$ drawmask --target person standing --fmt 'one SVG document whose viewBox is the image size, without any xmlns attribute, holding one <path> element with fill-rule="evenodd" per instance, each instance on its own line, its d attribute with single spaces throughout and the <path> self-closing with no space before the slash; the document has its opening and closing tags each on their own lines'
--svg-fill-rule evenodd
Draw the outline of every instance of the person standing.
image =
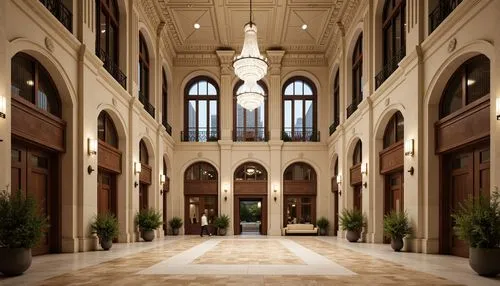
<svg viewBox="0 0 500 286">
<path fill-rule="evenodd" d="M 209 236 L 213 236 L 212 235 L 208 230 L 208 222 L 206 214 L 206 210 L 205 210 L 201 218 L 201 231 L 200 235 L 202 238 L 205 231 Z"/>
</svg>

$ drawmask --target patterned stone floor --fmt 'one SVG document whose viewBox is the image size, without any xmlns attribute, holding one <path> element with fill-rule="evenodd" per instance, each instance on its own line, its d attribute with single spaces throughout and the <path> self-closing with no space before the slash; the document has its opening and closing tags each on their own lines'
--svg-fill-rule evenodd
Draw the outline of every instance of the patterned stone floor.
<svg viewBox="0 0 500 286">
<path fill-rule="evenodd" d="M 425 271 L 416 271 L 411 263 L 404 265 L 379 258 L 368 250 L 358 249 L 354 246 L 334 240 L 327 241 L 323 238 L 310 237 L 262 238 L 245 239 L 238 237 L 214 238 L 182 237 L 174 240 L 157 241 L 153 244 L 139 243 L 123 246 L 117 245 L 109 252 L 100 251 L 88 253 L 51 255 L 35 258 L 32 268 L 22 276 L 11 278 L 0 277 L 0 285 L 190 285 L 373 285 L 461 285 L 461 281 L 453 281 L 428 273 L 433 271 L 433 257 L 422 254 L 405 254 L 397 255 L 389 251 L 386 246 L 377 247 L 385 256 L 404 261 L 405 255 L 416 255 L 415 263 L 424 263 Z M 268 270 L 268 274 L 243 275 L 239 272 L 220 275 L 218 271 L 240 265 L 249 265 L 249 267 L 261 267 Z M 471 285 L 496 285 L 500 280 L 482 280 L 467 272 L 468 279 L 462 282 Z M 185 270 L 187 274 L 154 274 L 151 269 L 167 270 L 177 266 Z M 438 261 L 451 261 L 461 263 L 444 268 L 442 272 L 458 270 L 466 260 L 441 258 L 437 257 Z M 324 275 L 313 275 L 315 268 L 332 269 L 331 273 Z M 283 273 L 294 267 L 305 267 L 303 273 Z M 51 269 L 60 266 L 59 270 Z"/>
</svg>

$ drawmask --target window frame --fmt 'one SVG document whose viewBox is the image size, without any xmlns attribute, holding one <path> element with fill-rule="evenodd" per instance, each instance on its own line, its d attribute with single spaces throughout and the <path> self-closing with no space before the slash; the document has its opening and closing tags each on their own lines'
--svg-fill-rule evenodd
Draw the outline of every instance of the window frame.
<svg viewBox="0 0 500 286">
<path fill-rule="evenodd" d="M 340 66 L 336 73 L 334 78 L 333 95 L 333 122 L 340 123 L 340 71 Z"/>
<path fill-rule="evenodd" d="M 268 176 L 267 171 L 261 164 L 254 162 L 249 161 L 251 162 L 246 162 L 238 166 L 234 172 L 234 181 L 237 182 L 267 182 L 268 180 Z M 250 167 L 252 167 L 256 170 L 254 175 L 248 175 L 246 171 L 244 171 Z M 260 176 L 264 179 L 258 179 L 257 176 L 257 171 L 261 171 L 261 175 Z M 244 174 L 243 178 L 236 176 L 240 173 Z M 249 176 L 254 178 L 249 180 Z"/>
<path fill-rule="evenodd" d="M 119 14 L 119 10 L 118 3 L 114 0 L 96 0 L 96 21 L 98 29 L 96 32 L 96 53 L 99 54 L 103 50 L 109 58 L 110 52 L 109 50 L 111 38 L 109 34 L 110 26 L 112 25 L 115 32 L 113 41 L 115 42 L 114 49 L 114 58 L 110 59 L 118 66 L 119 66 L 118 62 L 120 57 L 119 31 L 120 27 Z M 100 36 L 101 12 L 106 16 L 106 49 L 102 48 Z M 115 12 L 110 6 L 111 2 L 114 2 Z"/>
<path fill-rule="evenodd" d="M 247 122 L 246 119 L 249 111 L 243 107 L 243 118 L 244 126 L 238 126 L 238 114 L 237 109 L 238 105 L 237 100 L 237 90 L 245 83 L 242 81 L 240 79 L 233 89 L 233 141 L 247 141 L 245 140 L 237 140 L 238 134 L 238 129 L 243 128 L 246 132 L 248 127 L 249 131 L 254 129 L 256 132 L 259 128 L 258 125 L 258 116 L 255 116 L 255 128 L 245 126 Z M 256 83 L 264 90 L 264 101 L 263 105 L 264 109 L 264 140 L 261 141 L 267 141 L 268 128 L 268 92 L 267 85 L 261 80 Z M 251 112 L 256 112 L 257 108 L 255 110 Z M 257 132 L 255 136 L 257 139 Z M 254 141 L 260 141 L 259 139 Z"/>
<path fill-rule="evenodd" d="M 361 164 L 363 159 L 362 156 L 362 144 L 361 140 L 358 140 L 355 147 L 353 151 L 352 161 L 352 165 L 355 166 L 359 165 Z M 358 160 L 359 158 L 359 162 Z"/>
<path fill-rule="evenodd" d="M 103 143 L 116 149 L 120 148 L 119 147 L 119 138 L 117 130 L 113 120 L 109 114 L 105 111 L 101 111 L 101 112 L 98 117 L 98 125 L 99 127 L 99 122 L 101 117 L 103 121 L 104 133 L 104 140 L 102 140 L 99 136 L 99 129 L 98 132 L 98 140 Z M 116 140 L 116 145 L 112 144 L 111 140 L 109 139 L 114 136 L 109 135 L 113 133 Z M 111 129 L 107 128 L 111 126 Z"/>
<path fill-rule="evenodd" d="M 189 182 L 214 181 L 218 182 L 218 172 L 216 168 L 211 164 L 207 162 L 203 161 L 199 161 L 190 165 L 184 172 L 184 182 Z M 201 173 L 203 169 L 203 167 L 207 167 L 208 172 L 212 171 L 215 175 L 213 178 L 209 179 L 203 179 L 203 177 Z M 190 169 L 192 169 L 199 166 L 198 173 L 198 179 L 192 179 L 188 178 L 188 174 L 190 171 Z M 194 175 L 194 170 L 193 173 Z"/>
<path fill-rule="evenodd" d="M 164 68 L 162 68 L 162 121 L 164 122 L 168 122 L 168 89 L 167 82 L 166 73 Z"/>
<path fill-rule="evenodd" d="M 383 65 L 386 66 L 396 55 L 400 51 L 396 49 L 395 44 L 397 36 L 400 36 L 402 44 L 401 49 L 405 49 L 406 41 L 406 17 L 405 19 L 406 14 L 405 10 L 406 4 L 406 0 L 386 0 L 384 6 L 382 20 L 383 49 Z M 392 51 L 391 55 L 388 54 L 388 46 L 389 44 L 386 31 L 391 28 L 392 30 L 390 43 L 392 47 L 391 51 Z M 401 15 L 401 20 L 400 35 L 396 35 L 396 29 L 394 29 L 396 25 L 396 19 Z"/>
<path fill-rule="evenodd" d="M 139 78 L 139 95 L 142 91 L 142 94 L 149 103 L 150 77 L 150 61 L 148 48 L 144 37 L 142 33 L 139 33 L 139 71 L 140 69 Z M 144 81 L 142 76 L 143 72 L 147 72 L 146 73 Z"/>
<path fill-rule="evenodd" d="M 139 143 L 139 162 L 143 165 L 149 166 L 149 160 L 150 158 L 147 146 L 142 138 Z"/>
<path fill-rule="evenodd" d="M 385 128 L 383 139 L 383 149 L 386 149 L 399 143 L 403 141 L 404 139 L 404 117 L 403 117 L 401 112 L 397 111 L 391 118 Z M 398 132 L 397 127 L 399 122 L 403 122 L 403 134 L 398 134 Z M 393 143 L 389 144 L 385 144 L 387 143 L 388 136 L 389 136 L 393 137 L 389 139 L 391 139 Z M 402 135 L 400 140 L 396 140 L 398 139 L 398 135 Z M 389 134 L 389 131 L 391 131 L 390 127 L 393 127 L 391 134 Z M 401 119 L 401 121 L 398 120 Z"/>
<path fill-rule="evenodd" d="M 352 64 L 351 71 L 352 77 L 351 81 L 352 87 L 352 100 L 351 104 L 357 107 L 363 99 L 362 78 L 363 80 L 363 32 L 358 37 L 355 44 L 352 55 Z"/>
</svg>

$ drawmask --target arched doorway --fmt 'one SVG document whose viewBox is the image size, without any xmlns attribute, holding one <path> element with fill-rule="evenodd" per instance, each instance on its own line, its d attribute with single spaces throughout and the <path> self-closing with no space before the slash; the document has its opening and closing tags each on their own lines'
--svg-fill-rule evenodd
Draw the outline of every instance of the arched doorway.
<svg viewBox="0 0 500 286">
<path fill-rule="evenodd" d="M 149 187 L 152 181 L 152 169 L 149 162 L 150 161 L 147 147 L 143 139 L 141 139 L 139 149 L 139 158 L 141 165 L 141 172 L 139 176 L 139 207 L 142 211 L 142 209 L 147 209 L 149 206 L 148 195 Z"/>
<path fill-rule="evenodd" d="M 353 189 L 353 208 L 362 211 L 362 175 L 361 171 L 362 153 L 362 145 L 361 140 L 358 140 L 354 149 L 352 160 L 352 166 L 350 169 L 350 184 Z"/>
<path fill-rule="evenodd" d="M 316 206 L 317 184 L 317 178 L 315 170 L 308 163 L 299 162 L 293 164 L 286 168 L 283 179 L 284 211 L 283 226 L 285 227 L 289 224 L 301 223 L 312 224 L 316 223 Z"/>
<path fill-rule="evenodd" d="M 167 172 L 167 166 L 165 158 L 163 158 L 163 176 L 165 180 L 162 187 L 161 194 L 163 197 L 163 225 L 164 235 L 167 235 L 168 228 L 167 207 L 168 206 L 167 199 L 167 195 L 170 189 L 170 179 Z"/>
<path fill-rule="evenodd" d="M 121 160 L 122 152 L 118 149 L 119 140 L 117 131 L 112 119 L 106 111 L 102 111 L 98 117 L 98 176 L 97 199 L 98 213 L 103 213 L 110 212 L 118 216 L 117 203 L 117 177 L 121 172 Z"/>
<path fill-rule="evenodd" d="M 333 201 L 334 215 L 333 228 L 333 232 L 334 236 L 337 236 L 338 231 L 339 227 L 338 221 L 339 215 L 339 187 L 337 181 L 337 177 L 339 174 L 338 157 L 335 159 L 333 176 L 331 179 L 331 190 L 333 194 Z"/>
<path fill-rule="evenodd" d="M 204 211 L 207 211 L 208 227 L 209 233 L 215 233 L 214 220 L 218 214 L 218 173 L 214 166 L 205 162 L 198 162 L 193 164 L 185 171 L 184 182 L 185 208 L 185 234 L 200 234 L 201 230 L 201 217 Z"/>
<path fill-rule="evenodd" d="M 485 55 L 478 55 L 464 62 L 454 73 L 448 81 L 441 97 L 439 108 L 439 120 L 435 123 L 436 141 L 436 153 L 440 157 L 440 252 L 459 256 L 468 257 L 468 245 L 453 234 L 453 221 L 450 216 L 460 203 L 470 197 L 477 197 L 481 194 L 489 198 L 490 186 L 490 91 L 490 61 Z"/>
<path fill-rule="evenodd" d="M 11 190 L 20 190 L 25 194 L 33 196 L 37 202 L 41 213 L 49 217 L 50 228 L 43 236 L 40 243 L 32 249 L 32 254 L 36 255 L 60 251 L 61 199 L 60 176 L 61 154 L 65 152 L 65 131 L 66 123 L 62 120 L 61 102 L 59 93 L 49 73 L 36 59 L 24 53 L 18 53 L 11 59 L 12 125 L 11 178 Z"/>
<path fill-rule="evenodd" d="M 253 234 L 258 233 L 263 235 L 267 234 L 267 191 L 268 179 L 266 169 L 260 164 L 252 162 L 246 162 L 238 167 L 234 174 L 234 234 Z"/>
<path fill-rule="evenodd" d="M 404 210 L 404 174 L 403 170 L 404 166 L 404 119 L 401 112 L 397 111 L 390 119 L 384 131 L 383 144 L 383 150 L 379 152 L 380 168 L 380 173 L 384 178 L 384 214 L 387 214 L 393 211 L 399 212 Z M 386 237 L 383 242 L 390 243 L 390 237 Z"/>
</svg>

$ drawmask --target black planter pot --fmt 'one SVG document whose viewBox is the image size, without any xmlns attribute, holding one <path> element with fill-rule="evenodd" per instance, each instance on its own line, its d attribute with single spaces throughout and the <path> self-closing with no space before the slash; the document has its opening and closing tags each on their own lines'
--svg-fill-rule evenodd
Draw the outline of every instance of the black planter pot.
<svg viewBox="0 0 500 286">
<path fill-rule="evenodd" d="M 7 276 L 15 276 L 20 275 L 24 272 L 31 266 L 32 258 L 31 249 L 19 248 L 0 248 L 0 272 Z"/>
<path fill-rule="evenodd" d="M 112 246 L 112 240 L 110 239 L 99 239 L 100 245 L 102 249 L 106 251 L 110 249 Z"/>
<path fill-rule="evenodd" d="M 326 229 L 321 228 L 319 229 L 319 233 L 321 236 L 325 236 L 326 234 Z"/>
<path fill-rule="evenodd" d="M 346 234 L 346 239 L 350 242 L 357 242 L 359 240 L 360 236 L 360 232 L 358 231 L 350 231 L 348 230 Z"/>
<path fill-rule="evenodd" d="M 218 232 L 220 236 L 225 236 L 227 233 L 227 229 L 223 228 L 220 228 L 219 227 Z"/>
<path fill-rule="evenodd" d="M 174 235 L 179 235 L 179 228 L 176 228 L 172 229 L 173 236 Z"/>
<path fill-rule="evenodd" d="M 391 246 L 394 251 L 398 252 L 402 249 L 404 245 L 403 238 L 399 237 L 395 237 L 397 238 L 391 238 Z"/>
<path fill-rule="evenodd" d="M 500 248 L 495 248 L 491 249 L 487 248 L 475 248 L 469 247 L 469 263 L 472 269 L 480 275 L 482 276 L 493 277 L 500 274 Z"/>
<path fill-rule="evenodd" d="M 144 241 L 149 242 L 153 241 L 155 237 L 155 235 L 154 230 L 146 230 L 141 232 L 141 237 L 142 237 Z"/>
</svg>

